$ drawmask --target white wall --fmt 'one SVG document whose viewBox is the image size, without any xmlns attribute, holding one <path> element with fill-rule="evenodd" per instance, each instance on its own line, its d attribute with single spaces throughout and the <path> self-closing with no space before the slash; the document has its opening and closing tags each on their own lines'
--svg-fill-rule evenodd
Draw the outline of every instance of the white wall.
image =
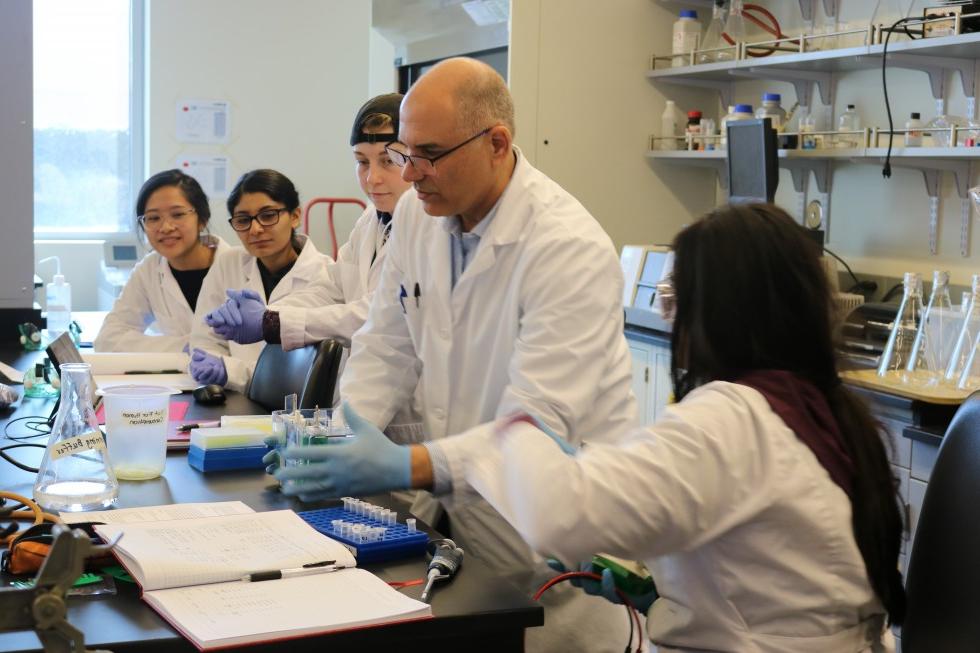
<svg viewBox="0 0 980 653">
<path fill-rule="evenodd" d="M 316 196 L 361 197 L 348 144 L 350 125 L 358 107 L 369 97 L 369 53 L 371 6 L 366 0 L 293 0 L 275 5 L 262 0 L 155 0 L 149 3 L 149 54 L 148 145 L 150 173 L 172 167 L 180 154 L 220 154 L 230 156 L 233 180 L 250 169 L 268 167 L 284 172 L 297 186 L 303 203 Z M 175 105 L 180 98 L 220 99 L 231 101 L 231 142 L 223 146 L 179 144 L 175 137 Z M 212 231 L 237 244 L 237 237 L 228 225 L 224 198 L 212 199 Z M 340 206 L 335 213 L 340 241 L 344 242 L 360 210 Z M 324 208 L 314 213 L 315 228 L 311 230 L 318 248 L 327 249 Z"/>
<path fill-rule="evenodd" d="M 510 82 L 517 111 L 517 143 L 532 162 L 579 199 L 601 223 L 618 248 L 627 243 L 669 242 L 676 230 L 713 205 L 713 174 L 701 169 L 658 167 L 656 174 L 645 160 L 648 137 L 658 129 L 666 95 L 645 79 L 649 57 L 658 41 L 669 44 L 673 12 L 650 0 L 619 0 L 599 3 L 592 0 L 512 0 L 511 9 Z M 669 96 L 683 105 L 694 100 L 699 93 L 671 88 Z"/>
</svg>

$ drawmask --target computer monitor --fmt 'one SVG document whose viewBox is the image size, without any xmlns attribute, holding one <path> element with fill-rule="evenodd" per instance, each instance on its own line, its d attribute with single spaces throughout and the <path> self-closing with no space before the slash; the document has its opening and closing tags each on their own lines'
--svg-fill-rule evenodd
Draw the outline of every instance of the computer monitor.
<svg viewBox="0 0 980 653">
<path fill-rule="evenodd" d="M 778 158 L 777 136 L 769 118 L 733 121 L 727 123 L 727 155 L 729 179 L 729 199 L 730 203 L 773 202 L 778 184 Z"/>
</svg>

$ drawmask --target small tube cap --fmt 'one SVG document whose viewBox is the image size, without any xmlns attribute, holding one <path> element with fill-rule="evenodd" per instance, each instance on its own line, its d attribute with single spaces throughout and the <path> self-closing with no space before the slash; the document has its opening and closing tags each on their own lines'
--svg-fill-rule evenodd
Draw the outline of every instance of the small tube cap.
<svg viewBox="0 0 980 653">
<path fill-rule="evenodd" d="M 682 18 L 692 18 L 697 19 L 697 14 L 696 10 L 685 9 L 680 11 L 679 16 Z"/>
</svg>

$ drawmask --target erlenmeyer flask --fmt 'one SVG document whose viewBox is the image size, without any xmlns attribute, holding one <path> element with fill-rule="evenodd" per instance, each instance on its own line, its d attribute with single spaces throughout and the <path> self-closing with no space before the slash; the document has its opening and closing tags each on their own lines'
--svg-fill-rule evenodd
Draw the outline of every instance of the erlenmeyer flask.
<svg viewBox="0 0 980 653">
<path fill-rule="evenodd" d="M 734 45 L 744 42 L 746 33 L 743 11 L 743 0 L 731 0 L 729 12 L 724 24 L 723 35 L 719 46 Z M 737 58 L 737 46 L 730 49 L 717 51 L 716 60 L 721 61 L 727 61 Z"/>
<path fill-rule="evenodd" d="M 33 492 L 35 500 L 46 509 L 71 512 L 105 508 L 117 499 L 118 483 L 109 462 L 105 440 L 99 428 L 91 400 L 93 384 L 90 365 L 86 363 L 61 364 L 61 397 L 58 412 L 36 480 Z"/>
<path fill-rule="evenodd" d="M 953 314 L 948 288 L 949 282 L 949 271 L 934 271 L 930 299 L 922 314 L 907 367 L 909 374 L 909 382 L 920 385 L 934 385 L 942 381 L 955 340 L 956 334 L 950 332 Z"/>
<path fill-rule="evenodd" d="M 897 313 L 885 348 L 879 361 L 878 376 L 894 382 L 904 383 L 907 379 L 906 372 L 919 323 L 921 301 L 920 296 L 919 275 L 908 271 L 904 276 L 903 287 L 903 297 Z"/>
<path fill-rule="evenodd" d="M 969 304 L 963 316 L 963 323 L 949 359 L 944 377 L 947 384 L 958 384 L 962 376 L 971 353 L 971 348 L 974 343 L 977 330 L 977 322 L 980 318 L 980 274 L 973 274 L 971 285 L 971 295 Z"/>
<path fill-rule="evenodd" d="M 725 27 L 725 0 L 715 0 L 713 8 L 713 14 L 702 44 L 701 49 L 705 51 L 700 53 L 697 58 L 697 63 L 708 63 L 718 61 L 721 51 L 719 48 L 727 48 L 730 44 L 724 40 L 723 35 Z M 729 57 L 721 60 L 728 60 L 732 58 L 730 51 Z"/>
</svg>

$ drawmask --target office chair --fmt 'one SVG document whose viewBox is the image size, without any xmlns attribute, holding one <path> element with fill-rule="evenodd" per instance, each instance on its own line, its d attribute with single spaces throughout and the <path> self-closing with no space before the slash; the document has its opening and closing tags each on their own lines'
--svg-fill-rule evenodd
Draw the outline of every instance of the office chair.
<svg viewBox="0 0 980 653">
<path fill-rule="evenodd" d="M 980 506 L 980 392 L 971 395 L 957 411 L 946 432 L 925 494 L 912 546 L 906 582 L 908 600 L 906 617 L 901 636 L 903 653 L 933 652 L 952 653 L 980 651 L 980 518 L 977 511 Z"/>
<path fill-rule="evenodd" d="M 344 347 L 332 340 L 325 340 L 320 343 L 284 352 L 280 344 L 267 344 L 258 358 L 252 377 L 246 392 L 247 397 L 270 411 L 283 408 L 285 396 L 295 393 L 298 397 L 299 408 L 332 407 Z"/>
</svg>

